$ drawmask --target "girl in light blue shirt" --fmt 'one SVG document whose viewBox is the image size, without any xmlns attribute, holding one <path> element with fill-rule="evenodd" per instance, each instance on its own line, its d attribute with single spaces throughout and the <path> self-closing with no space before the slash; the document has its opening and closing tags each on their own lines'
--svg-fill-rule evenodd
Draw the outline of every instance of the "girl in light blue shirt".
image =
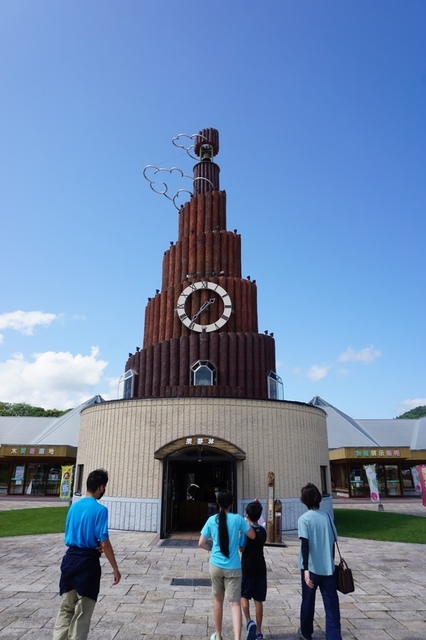
<svg viewBox="0 0 426 640">
<path fill-rule="evenodd" d="M 235 640 L 240 640 L 242 625 L 241 600 L 241 582 L 242 574 L 238 543 L 241 534 L 246 534 L 250 539 L 255 539 L 255 533 L 252 527 L 248 525 L 242 516 L 230 512 L 233 504 L 233 496 L 229 490 L 219 492 L 217 500 L 219 507 L 219 513 L 209 518 L 202 529 L 198 544 L 198 547 L 211 551 L 209 572 L 212 583 L 213 601 L 213 611 L 215 626 L 215 631 L 212 635 L 210 640 L 222 640 L 223 605 L 225 592 L 230 603 Z"/>
</svg>

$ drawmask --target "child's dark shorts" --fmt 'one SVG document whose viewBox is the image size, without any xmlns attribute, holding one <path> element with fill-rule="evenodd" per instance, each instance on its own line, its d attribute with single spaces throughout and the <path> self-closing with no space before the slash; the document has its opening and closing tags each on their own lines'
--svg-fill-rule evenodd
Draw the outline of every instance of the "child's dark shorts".
<svg viewBox="0 0 426 640">
<path fill-rule="evenodd" d="M 249 577 L 243 576 L 242 580 L 241 589 L 241 597 L 248 600 L 252 599 L 259 602 L 262 602 L 266 600 L 267 586 L 267 576 L 255 577 Z"/>
</svg>

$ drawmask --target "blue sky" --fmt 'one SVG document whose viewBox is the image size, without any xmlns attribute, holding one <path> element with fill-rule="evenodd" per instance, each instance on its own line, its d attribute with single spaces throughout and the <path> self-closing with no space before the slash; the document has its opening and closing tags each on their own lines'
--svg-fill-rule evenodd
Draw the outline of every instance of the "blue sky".
<svg viewBox="0 0 426 640">
<path fill-rule="evenodd" d="M 422 0 L 282 0 L 215 2 L 155 0 L 72 0 L 3 0 L 0 4 L 0 207 L 2 223 L 0 331 L 0 402 L 26 402 L 47 408 L 69 408 L 97 394 L 113 399 L 129 352 L 141 345 L 146 301 L 161 285 L 161 264 L 164 251 L 177 236 L 177 212 L 168 200 L 152 192 L 142 174 L 145 165 L 176 166 L 191 174 L 193 162 L 170 142 L 174 136 L 214 126 L 220 133 L 221 188 L 228 193 L 228 227 L 242 234 L 244 276 L 251 275 L 258 283 L 259 329 L 275 332 L 278 371 L 284 382 L 286 399 L 307 402 L 317 394 L 355 418 L 391 418 L 426 401 L 425 290 L 424 249 L 426 198 L 425 160 L 426 138 L 426 3 Z"/>
</svg>

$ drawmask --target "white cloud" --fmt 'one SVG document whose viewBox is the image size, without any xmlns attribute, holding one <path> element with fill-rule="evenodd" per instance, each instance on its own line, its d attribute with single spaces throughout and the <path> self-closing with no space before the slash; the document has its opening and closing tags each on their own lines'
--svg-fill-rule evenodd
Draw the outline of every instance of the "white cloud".
<svg viewBox="0 0 426 640">
<path fill-rule="evenodd" d="M 339 376 L 341 377 L 345 377 L 351 374 L 349 370 L 344 368 L 340 368 L 338 372 Z"/>
<path fill-rule="evenodd" d="M 35 326 L 48 326 L 59 317 L 57 314 L 41 312 L 42 311 L 29 311 L 27 312 L 19 310 L 13 312 L 0 314 L 0 330 L 9 329 L 17 331 L 24 335 L 33 335 Z"/>
<path fill-rule="evenodd" d="M 1 401 L 14 403 L 23 402 L 48 409 L 65 409 L 75 407 L 99 392 L 99 388 L 103 373 L 108 363 L 99 358 L 99 347 L 92 347 L 90 355 L 78 354 L 74 355 L 69 352 L 47 352 L 33 354 L 33 361 L 27 361 L 21 353 L 16 353 L 7 361 L 0 363 L 0 379 Z"/>
<path fill-rule="evenodd" d="M 101 394 L 103 399 L 106 400 L 113 400 L 117 399 L 118 395 L 118 389 L 119 377 L 114 377 L 116 378 L 109 378 L 107 379 L 108 387 L 108 391 L 104 392 Z"/>
<path fill-rule="evenodd" d="M 397 415 L 400 415 L 406 412 L 419 406 L 426 406 L 426 398 L 415 398 L 413 399 L 407 399 L 401 402 L 398 406 L 397 411 Z"/>
<path fill-rule="evenodd" d="M 357 351 L 350 347 L 349 347 L 343 352 L 339 355 L 338 360 L 340 362 L 358 362 L 369 363 L 382 356 L 382 353 L 371 345 Z"/>
<path fill-rule="evenodd" d="M 307 373 L 307 377 L 313 381 L 318 381 L 326 377 L 331 369 L 331 365 L 312 365 Z"/>
</svg>

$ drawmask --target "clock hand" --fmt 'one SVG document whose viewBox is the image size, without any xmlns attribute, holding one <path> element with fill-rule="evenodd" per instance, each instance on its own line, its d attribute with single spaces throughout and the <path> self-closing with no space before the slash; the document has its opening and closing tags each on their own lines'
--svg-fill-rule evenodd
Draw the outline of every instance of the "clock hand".
<svg viewBox="0 0 426 640">
<path fill-rule="evenodd" d="M 207 301 L 202 305 L 197 313 L 192 317 L 192 321 L 195 321 L 202 312 L 210 305 L 214 303 L 216 299 L 212 298 L 211 299 Z"/>
</svg>

